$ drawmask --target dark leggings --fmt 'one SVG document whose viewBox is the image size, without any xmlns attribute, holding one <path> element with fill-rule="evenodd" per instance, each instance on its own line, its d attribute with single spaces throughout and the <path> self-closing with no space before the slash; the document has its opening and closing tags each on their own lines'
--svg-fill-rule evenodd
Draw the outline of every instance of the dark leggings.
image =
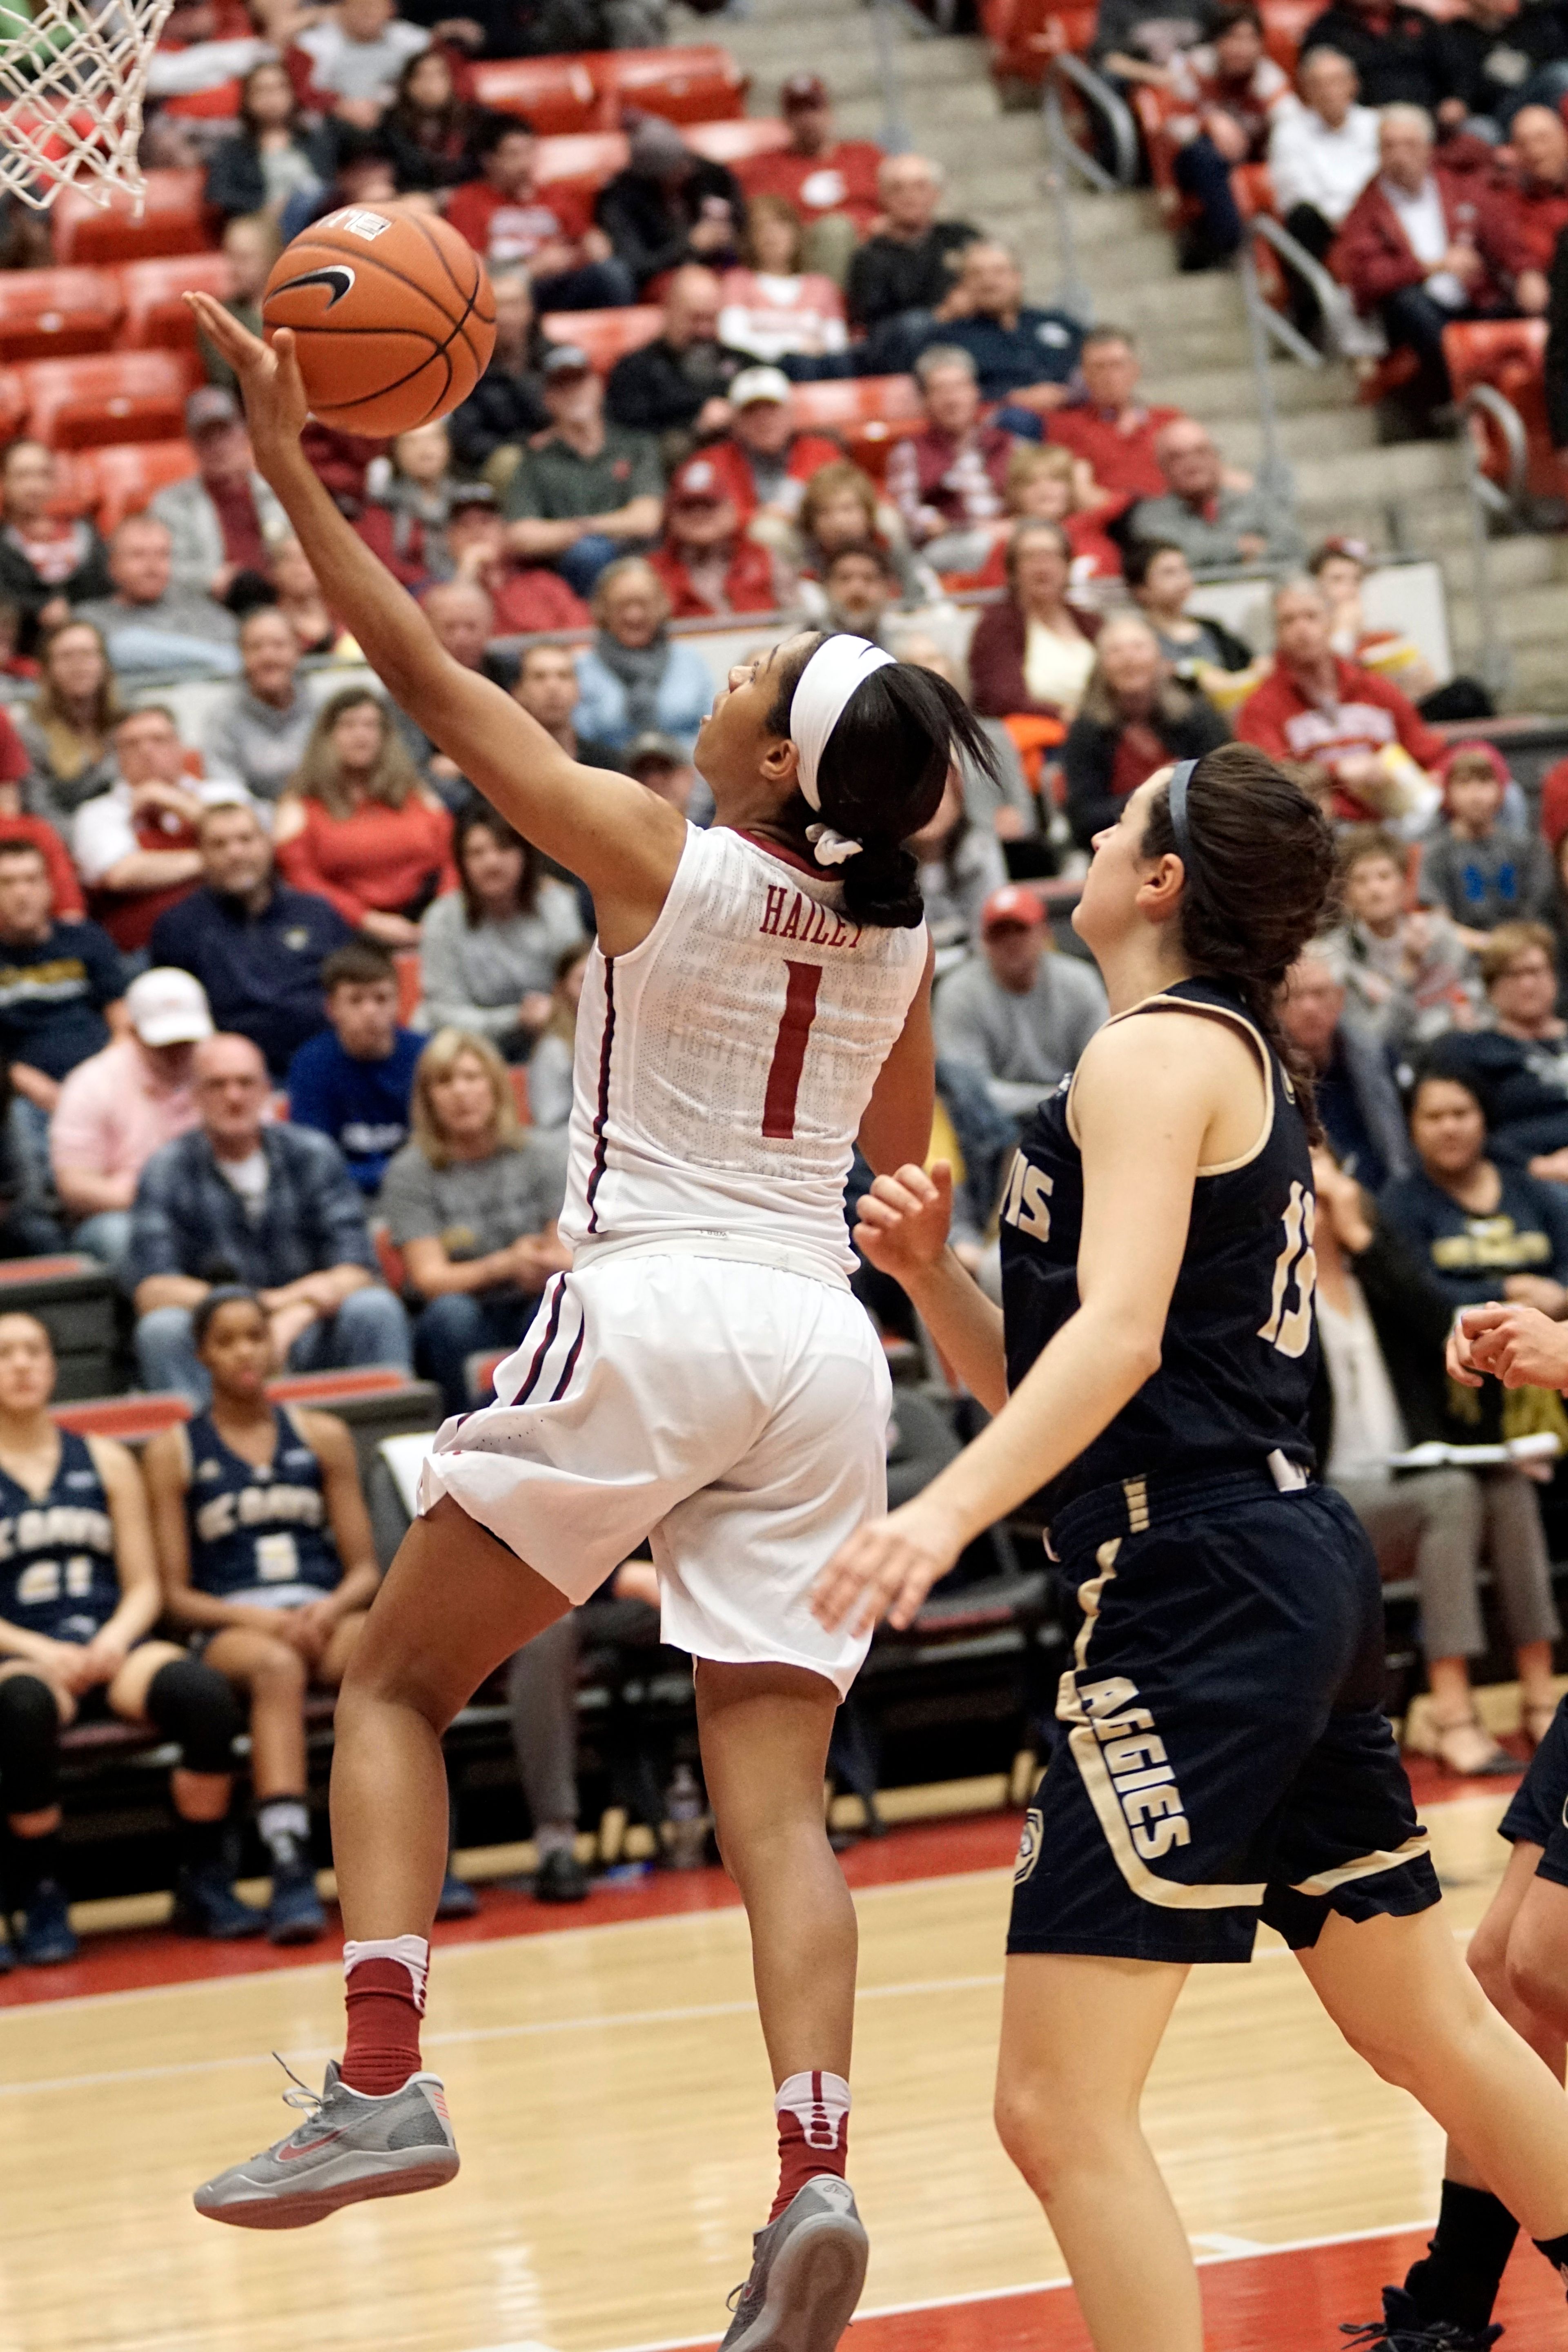
<svg viewBox="0 0 1568 2352">
<path fill-rule="evenodd" d="M 233 1769 L 232 1744 L 245 1724 L 240 1706 L 225 1677 L 196 1659 L 182 1658 L 167 1662 L 153 1677 L 147 1695 L 147 1717 L 164 1737 L 179 1742 L 185 1769 L 200 1774 L 225 1774 Z M 41 1677 L 22 1672 L 0 1680 L 0 1803 L 8 1816 L 26 1815 L 53 1809 L 59 1798 L 61 1723 L 54 1692 Z"/>
</svg>

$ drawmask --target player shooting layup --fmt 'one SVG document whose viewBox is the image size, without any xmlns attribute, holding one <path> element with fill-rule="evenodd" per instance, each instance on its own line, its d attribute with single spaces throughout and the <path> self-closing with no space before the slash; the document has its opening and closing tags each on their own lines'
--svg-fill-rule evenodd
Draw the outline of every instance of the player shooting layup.
<svg viewBox="0 0 1568 2352">
<path fill-rule="evenodd" d="M 820 1793 L 833 1712 L 864 1657 L 866 1636 L 826 1632 L 809 1612 L 810 1586 L 837 1545 L 882 1506 L 889 1384 L 879 1343 L 848 1286 L 842 1190 L 855 1138 L 878 1170 L 924 1156 L 931 1121 L 931 960 L 908 839 L 937 809 L 955 746 L 987 760 L 984 735 L 952 689 L 855 637 L 798 636 L 731 672 L 696 751 L 718 814 L 704 835 L 626 777 L 581 769 L 505 694 L 443 653 L 416 607 L 340 516 L 299 448 L 307 406 L 287 333 L 268 351 L 214 304 L 194 297 L 204 330 L 238 372 L 258 463 L 287 509 L 323 590 L 394 696 L 521 834 L 588 883 L 599 935 L 579 1017 L 570 1177 L 561 1227 L 576 1255 L 497 1380 L 498 1403 L 444 1425 L 426 1467 L 417 1519 L 373 1608 L 339 1703 L 331 1807 L 347 1969 L 348 2049 L 298 2132 L 196 2192 L 202 2212 L 252 2227 L 297 2227 L 353 2201 L 437 2184 L 458 2166 L 439 2082 L 419 2071 L 418 2026 L 447 1828 L 440 1732 L 491 1669 L 588 1594 L 647 1535 L 660 1572 L 666 1636 L 694 1653 L 703 1762 L 722 1852 L 748 1907 L 759 2006 L 777 2092 L 781 2188 L 726 2342 L 736 2352 L 826 2352 L 858 2297 L 867 2244 L 844 2174 L 856 1938 L 854 1910 L 826 1838 Z"/>
</svg>

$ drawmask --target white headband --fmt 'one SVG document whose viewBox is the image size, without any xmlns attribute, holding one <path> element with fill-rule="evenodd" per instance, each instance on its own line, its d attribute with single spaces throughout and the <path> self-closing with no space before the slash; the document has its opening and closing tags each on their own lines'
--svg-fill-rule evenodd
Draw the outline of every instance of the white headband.
<svg viewBox="0 0 1568 2352">
<path fill-rule="evenodd" d="M 876 670 L 893 662 L 895 657 L 860 636 L 837 634 L 826 639 L 805 664 L 792 697 L 790 728 L 797 751 L 797 782 L 810 808 L 820 812 L 819 764 L 836 725 L 857 688 Z M 859 852 L 863 845 L 825 824 L 807 828 L 817 862 L 825 866 L 842 864 Z"/>
</svg>

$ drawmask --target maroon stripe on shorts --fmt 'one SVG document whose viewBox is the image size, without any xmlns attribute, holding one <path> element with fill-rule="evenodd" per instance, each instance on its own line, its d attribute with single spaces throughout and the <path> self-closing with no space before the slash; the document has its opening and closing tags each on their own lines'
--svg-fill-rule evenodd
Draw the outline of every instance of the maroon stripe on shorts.
<svg viewBox="0 0 1568 2352">
<path fill-rule="evenodd" d="M 607 1160 L 606 1123 L 608 1115 L 611 1061 L 615 1029 L 614 959 L 605 958 L 605 1016 L 602 1038 L 596 1113 L 593 1125 L 595 1147 L 592 1169 L 586 1190 L 585 1202 L 590 1213 L 587 1230 L 591 1234 L 598 1230 L 595 1200 Z"/>
<path fill-rule="evenodd" d="M 580 1320 L 579 1328 L 569 1350 L 562 1374 L 551 1399 L 552 1404 L 562 1401 L 570 1384 L 583 1349 L 585 1334 L 585 1314 Z"/>
<path fill-rule="evenodd" d="M 521 1406 L 529 1400 L 538 1379 L 544 1360 L 557 1334 L 564 1292 L 564 1275 L 554 1276 L 552 1300 L 545 1333 L 531 1360 L 525 1383 L 511 1402 L 513 1407 Z"/>
</svg>

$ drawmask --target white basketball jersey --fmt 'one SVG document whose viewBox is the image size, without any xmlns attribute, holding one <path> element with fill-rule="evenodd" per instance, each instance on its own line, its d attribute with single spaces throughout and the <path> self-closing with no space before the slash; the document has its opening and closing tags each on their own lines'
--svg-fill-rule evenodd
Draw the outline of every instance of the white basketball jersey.
<svg viewBox="0 0 1568 2352">
<path fill-rule="evenodd" d="M 838 1279 L 852 1267 L 842 1199 L 856 1136 L 883 1062 L 900 1033 L 927 961 L 926 929 L 863 929 L 842 913 L 842 886 L 827 874 L 731 830 L 691 828 L 665 906 L 647 940 L 625 956 L 591 955 L 577 1022 L 569 1173 L 560 1231 L 570 1244 L 714 1235 L 806 1251 Z"/>
</svg>

